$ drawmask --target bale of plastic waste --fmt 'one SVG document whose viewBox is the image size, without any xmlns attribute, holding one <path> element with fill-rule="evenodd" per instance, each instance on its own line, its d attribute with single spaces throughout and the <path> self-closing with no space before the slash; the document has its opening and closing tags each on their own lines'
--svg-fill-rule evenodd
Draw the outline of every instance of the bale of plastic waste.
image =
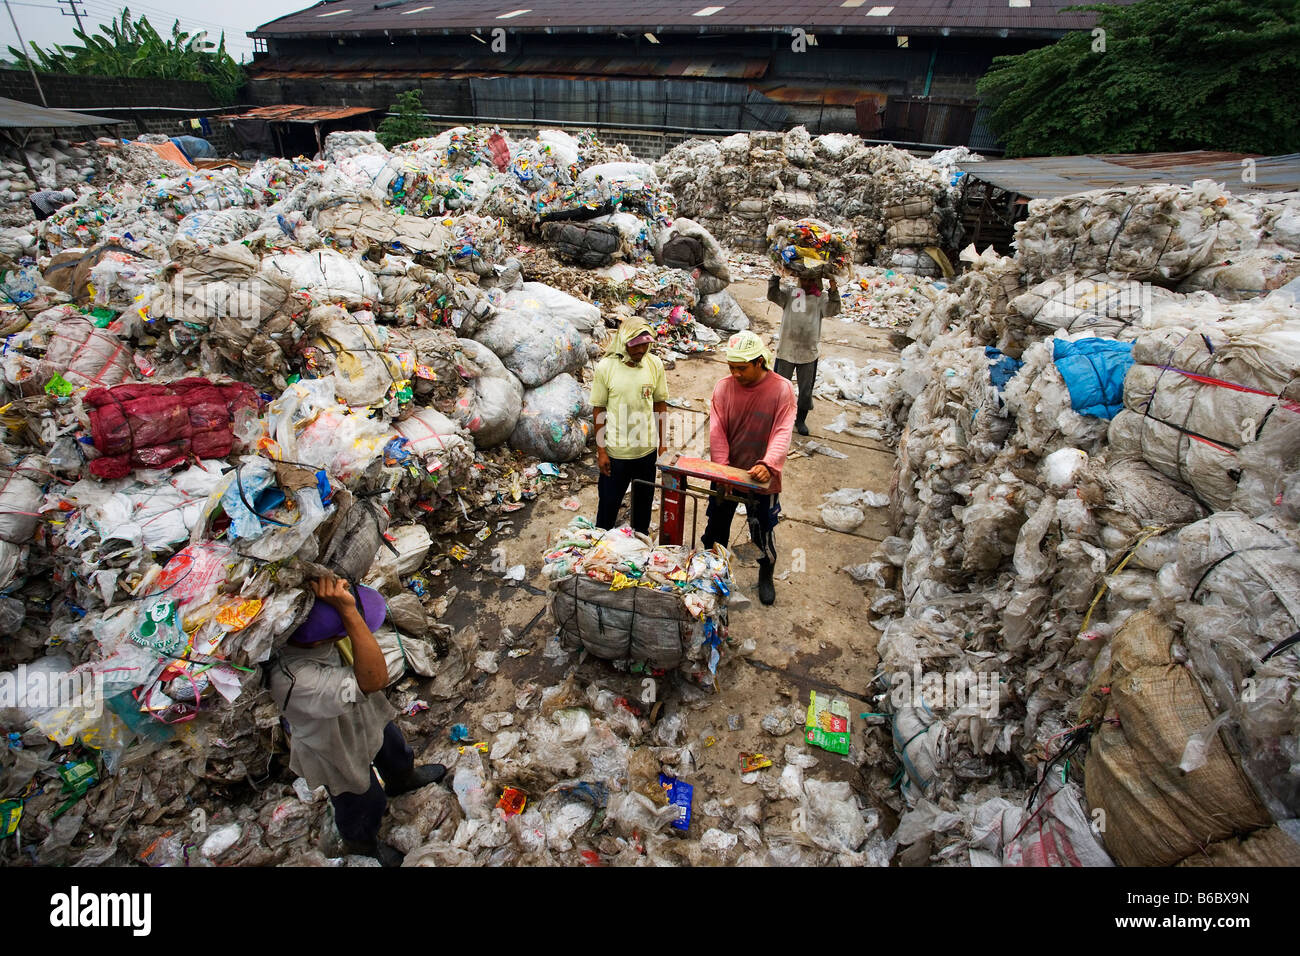
<svg viewBox="0 0 1300 956">
<path fill-rule="evenodd" d="M 261 214 L 255 210 L 239 208 L 222 210 L 199 210 L 188 215 L 178 223 L 173 241 L 185 241 L 199 247 L 217 246 L 236 241 L 258 228 L 262 220 Z"/>
<path fill-rule="evenodd" d="M 496 304 L 502 310 L 540 315 L 549 324 L 566 322 L 582 333 L 590 335 L 598 328 L 604 327 L 599 307 L 540 282 L 523 282 L 520 288 L 506 291 Z"/>
<path fill-rule="evenodd" d="M 802 278 L 820 278 L 832 276 L 842 271 L 851 263 L 855 236 L 851 231 L 833 228 L 825 222 L 809 217 L 795 221 L 779 218 L 769 227 L 768 236 L 771 243 L 769 256 L 774 263 Z"/>
<path fill-rule="evenodd" d="M 353 406 L 383 406 L 399 392 L 414 370 L 403 368 L 401 358 L 390 349 L 390 339 L 387 329 L 377 324 L 372 313 L 365 311 L 348 312 L 338 306 L 324 306 L 315 310 L 311 322 L 315 332 L 306 351 L 308 369 L 316 375 L 333 377 L 337 396 Z"/>
<path fill-rule="evenodd" d="M 1204 501 L 1219 509 L 1230 506 L 1240 474 L 1238 453 L 1295 417 L 1300 409 L 1295 384 L 1300 367 L 1300 353 L 1288 324 L 1297 313 L 1290 300 L 1274 305 L 1270 300 L 1261 304 L 1255 315 L 1195 328 L 1166 327 L 1141 334 L 1134 345 L 1135 364 L 1125 380 L 1124 410 L 1112 421 L 1109 440 L 1116 455 L 1142 458 L 1165 475 L 1188 483 Z"/>
<path fill-rule="evenodd" d="M 102 478 L 121 478 L 136 468 L 166 469 L 191 458 L 207 459 L 228 457 L 234 447 L 234 417 L 241 408 L 256 407 L 257 397 L 250 387 L 241 383 L 216 384 L 205 378 L 191 378 L 165 384 L 123 384 L 110 389 L 98 388 L 88 391 L 83 398 L 89 416 L 92 439 L 100 456 L 90 463 L 90 472 Z"/>
<path fill-rule="evenodd" d="M 334 250 L 322 249 L 311 253 L 279 253 L 266 258 L 264 268 L 283 274 L 295 289 L 303 289 L 322 299 L 336 300 L 350 306 L 362 306 L 376 300 L 380 289 L 374 275 L 358 262 Z"/>
<path fill-rule="evenodd" d="M 589 340 L 570 323 L 553 319 L 541 311 L 518 312 L 503 310 L 480 327 L 474 338 L 492 350 L 509 370 L 516 375 L 526 388 L 536 388 L 562 374 L 575 372 L 588 362 L 590 347 Z"/>
<path fill-rule="evenodd" d="M 553 547 L 545 556 L 544 572 L 554 589 L 550 605 L 563 645 L 571 649 L 582 647 L 607 660 L 644 661 L 656 667 L 674 668 L 689 660 L 698 662 L 708 675 L 714 675 L 721 655 L 719 625 L 731 589 L 728 557 L 724 553 L 693 551 L 677 546 L 655 547 L 649 539 L 627 527 L 603 530 L 581 517 L 554 537 Z"/>
<path fill-rule="evenodd" d="M 569 222 L 545 223 L 542 229 L 542 238 L 553 246 L 558 259 L 586 268 L 595 268 L 609 264 L 617 257 L 623 241 L 619 229 L 612 224 Z"/>
<path fill-rule="evenodd" d="M 6 380 L 25 394 L 34 394 L 44 389 L 67 395 L 75 388 L 103 386 L 109 387 L 123 382 L 133 370 L 135 353 L 132 347 L 111 331 L 99 328 L 78 310 L 70 306 L 57 306 L 37 315 L 25 328 L 9 338 L 3 361 Z"/>
<path fill-rule="evenodd" d="M 1272 820 L 1218 736 L 1192 671 L 1174 665 L 1170 653 L 1175 634 L 1155 613 L 1144 612 L 1131 617 L 1112 639 L 1109 666 L 1094 679 L 1094 688 L 1109 687 L 1101 723 L 1094 734 L 1084 773 L 1089 805 L 1106 811 L 1106 825 L 1101 834 L 1108 850 L 1122 865 L 1169 866 L 1200 853 L 1205 845 L 1271 826 Z M 1207 731 L 1195 768 L 1179 768 L 1192 737 Z"/>
<path fill-rule="evenodd" d="M 524 386 L 519 380 L 488 347 L 471 339 L 457 339 L 466 359 L 460 373 L 468 384 L 456 400 L 454 414 L 458 422 L 473 434 L 476 447 L 485 449 L 495 447 L 508 440 L 515 427 L 521 411 L 525 392 Z"/>
<path fill-rule="evenodd" d="M 509 440 L 512 448 L 542 461 L 561 462 L 572 461 L 584 454 L 592 428 L 592 411 L 586 392 L 572 375 L 561 373 L 543 384 L 525 391 L 520 413 Z"/>
<path fill-rule="evenodd" d="M 1016 259 L 1032 283 L 1070 271 L 1076 274 L 1121 274 L 1137 279 L 1177 281 L 1214 262 L 1227 259 L 1258 244 L 1252 211 L 1245 202 L 1230 195 L 1211 180 L 1198 180 L 1190 186 L 1161 184 L 1090 191 L 1064 197 L 1031 201 L 1027 218 L 1016 225 Z"/>
<path fill-rule="evenodd" d="M 1288 756 L 1300 743 L 1300 667 L 1293 649 L 1283 649 L 1287 639 L 1300 630 L 1300 608 L 1295 597 L 1300 586 L 1300 551 L 1295 547 L 1293 530 L 1272 516 L 1256 521 L 1238 512 L 1221 511 L 1182 529 L 1178 537 L 1178 559 L 1166 572 L 1173 578 L 1169 590 L 1182 599 L 1176 612 L 1184 627 L 1183 642 L 1216 716 L 1228 714 L 1221 733 L 1274 818 L 1280 821 L 1300 815 L 1300 787 Z"/>
<path fill-rule="evenodd" d="M 694 628 L 694 622 L 676 595 L 634 587 L 613 591 L 603 584 L 578 575 L 560 581 L 551 599 L 551 608 L 558 627 L 577 645 L 585 648 L 595 656 L 608 660 L 643 660 L 657 668 L 673 669 L 682 662 Z"/>
</svg>

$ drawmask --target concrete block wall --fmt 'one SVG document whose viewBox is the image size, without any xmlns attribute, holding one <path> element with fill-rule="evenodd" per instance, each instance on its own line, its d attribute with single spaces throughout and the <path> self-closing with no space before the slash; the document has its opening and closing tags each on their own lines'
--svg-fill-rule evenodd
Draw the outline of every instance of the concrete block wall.
<svg viewBox="0 0 1300 956">
<path fill-rule="evenodd" d="M 128 78 L 50 74 L 37 73 L 48 107 L 67 109 L 102 109 L 132 107 L 163 106 L 181 109 L 202 109 L 220 106 L 204 83 L 192 81 L 161 81 L 150 78 Z M 0 96 L 36 104 L 41 102 L 30 73 L 25 69 L 0 69 Z"/>
<path fill-rule="evenodd" d="M 219 105 L 205 84 L 191 81 L 160 81 L 148 78 L 126 78 L 37 74 L 47 103 L 51 108 L 90 110 L 107 117 L 125 121 L 116 129 L 119 135 L 129 138 L 147 133 L 159 133 L 169 136 L 194 134 L 188 123 L 192 117 L 208 116 L 212 133 L 206 137 L 222 155 L 233 152 L 236 144 L 228 124 L 211 119 L 220 112 Z M 42 102 L 30 74 L 27 70 L 0 69 L 0 96 L 34 104 Z"/>
</svg>

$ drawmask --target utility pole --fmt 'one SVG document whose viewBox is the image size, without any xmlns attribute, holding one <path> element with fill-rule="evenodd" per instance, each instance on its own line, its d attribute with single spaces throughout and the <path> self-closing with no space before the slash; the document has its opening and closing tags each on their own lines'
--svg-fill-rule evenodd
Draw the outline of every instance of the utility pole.
<svg viewBox="0 0 1300 956">
<path fill-rule="evenodd" d="M 31 58 L 28 53 L 26 44 L 19 29 L 8 0 L 4 0 L 4 2 L 13 26 L 17 35 L 31 74 L 34 83 L 41 100 L 42 107 L 49 107 L 33 66 Z"/>
<path fill-rule="evenodd" d="M 62 7 L 66 6 L 70 9 L 65 9 L 61 10 L 62 15 L 67 16 L 71 15 L 76 18 L 78 32 L 84 33 L 84 28 L 81 18 L 84 13 L 83 10 L 78 9 L 78 5 L 84 0 L 55 0 Z"/>
</svg>

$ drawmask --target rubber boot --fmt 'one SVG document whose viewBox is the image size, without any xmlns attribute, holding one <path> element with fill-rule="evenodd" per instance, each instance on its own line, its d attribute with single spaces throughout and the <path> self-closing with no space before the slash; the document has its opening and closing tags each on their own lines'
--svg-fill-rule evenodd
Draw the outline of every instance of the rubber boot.
<svg viewBox="0 0 1300 956">
<path fill-rule="evenodd" d="M 395 776 L 391 781 L 385 781 L 385 792 L 387 796 L 393 797 L 408 793 L 428 785 L 441 782 L 446 777 L 446 767 L 441 764 L 429 764 L 420 766 L 414 766 L 408 771 L 403 774 Z"/>
<path fill-rule="evenodd" d="M 809 435 L 809 430 L 806 423 L 806 419 L 807 411 L 803 412 L 799 412 L 796 419 L 795 428 L 798 433 L 803 436 Z"/>
<path fill-rule="evenodd" d="M 378 860 L 383 868 L 396 868 L 402 865 L 405 855 L 389 844 L 376 840 L 368 842 L 343 840 L 342 845 L 344 855 L 354 855 L 370 857 Z"/>
<path fill-rule="evenodd" d="M 760 602 L 767 607 L 775 603 L 775 592 L 773 574 L 774 567 L 772 562 L 765 560 L 759 560 L 759 573 L 758 590 Z"/>
</svg>

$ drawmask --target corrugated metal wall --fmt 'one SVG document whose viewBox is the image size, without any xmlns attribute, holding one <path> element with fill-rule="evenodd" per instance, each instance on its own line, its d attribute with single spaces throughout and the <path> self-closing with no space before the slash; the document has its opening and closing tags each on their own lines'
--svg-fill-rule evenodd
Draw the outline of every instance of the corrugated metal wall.
<svg viewBox="0 0 1300 956">
<path fill-rule="evenodd" d="M 789 122 L 788 110 L 741 85 L 691 79 L 577 81 L 558 78 L 520 76 L 470 79 L 474 115 L 554 121 L 584 125 L 677 127 L 695 129 L 748 129 L 779 128 Z"/>
<path fill-rule="evenodd" d="M 969 148 L 977 152 L 993 150 L 1001 151 L 1002 148 L 989 124 L 989 117 L 992 111 L 990 107 L 982 105 L 976 109 L 974 125 L 967 142 Z"/>
</svg>

